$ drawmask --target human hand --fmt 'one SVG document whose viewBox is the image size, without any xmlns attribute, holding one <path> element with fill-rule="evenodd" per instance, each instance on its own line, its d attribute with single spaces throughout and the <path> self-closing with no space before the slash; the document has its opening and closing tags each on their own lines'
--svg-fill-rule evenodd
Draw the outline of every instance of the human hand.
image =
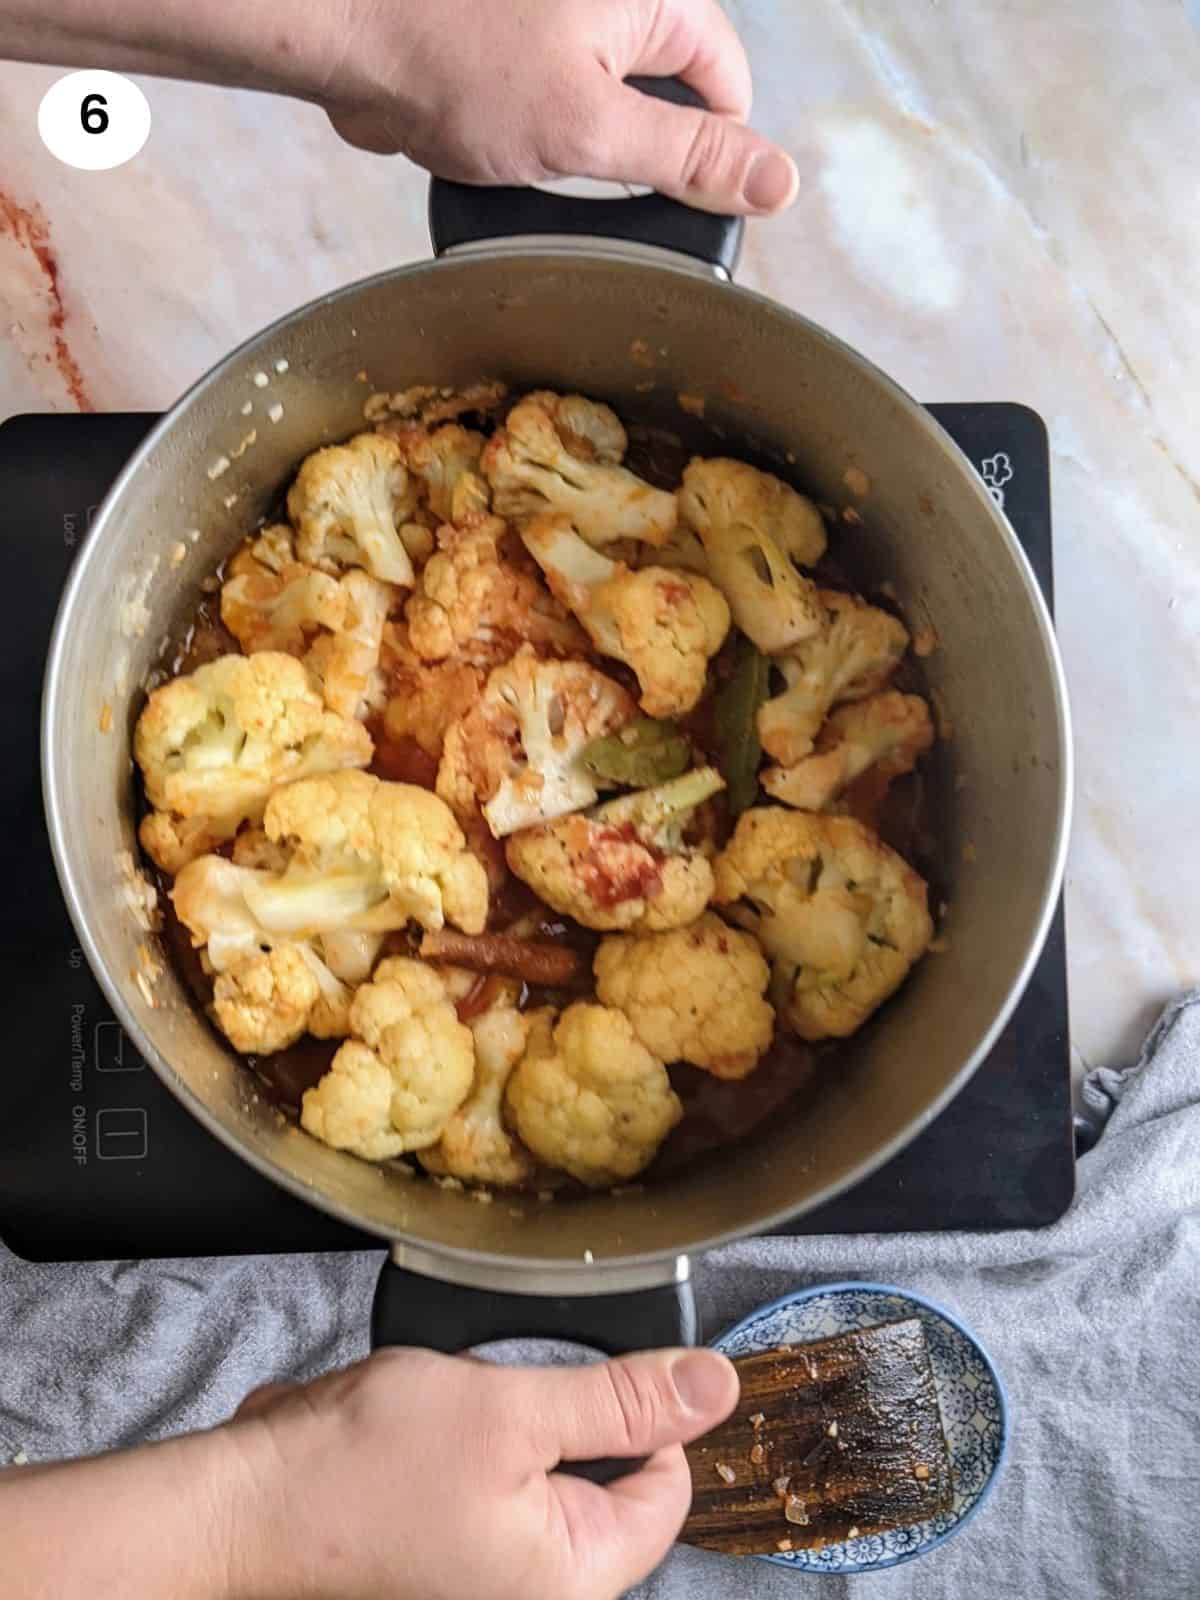
<svg viewBox="0 0 1200 1600">
<path fill-rule="evenodd" d="M 379 153 L 403 152 L 436 175 L 470 183 L 526 185 L 566 175 L 641 183 L 698 208 L 734 214 L 775 212 L 790 204 L 798 186 L 796 167 L 783 151 L 743 125 L 751 104 L 750 74 L 744 48 L 716 0 L 510 0 L 483 6 L 476 0 L 348 0 L 342 7 L 323 9 L 339 29 L 309 90 L 348 141 Z M 623 85 L 632 74 L 681 78 L 699 92 L 711 112 L 669 105 Z"/>
<path fill-rule="evenodd" d="M 301 1387 L 273 1386 L 250 1395 L 231 1424 L 217 1431 L 240 1456 L 242 1491 L 235 1525 L 232 1593 L 258 1600 L 299 1600 L 316 1596 L 351 1600 L 615 1600 L 665 1556 L 690 1504 L 690 1477 L 681 1444 L 701 1435 L 731 1412 L 739 1392 L 736 1374 L 726 1359 L 707 1350 L 653 1352 L 580 1368 L 508 1368 L 416 1350 L 381 1350 L 362 1362 Z M 561 1461 L 607 1457 L 649 1457 L 642 1468 L 605 1488 L 555 1470 Z"/>
</svg>

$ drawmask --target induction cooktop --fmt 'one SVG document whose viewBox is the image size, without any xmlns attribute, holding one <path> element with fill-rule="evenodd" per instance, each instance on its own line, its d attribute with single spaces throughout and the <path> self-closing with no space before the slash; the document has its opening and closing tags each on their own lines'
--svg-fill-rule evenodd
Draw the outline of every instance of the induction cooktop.
<svg viewBox="0 0 1200 1600">
<path fill-rule="evenodd" d="M 46 836 L 38 769 L 38 715 L 44 661 L 60 590 L 109 484 L 156 418 L 148 414 L 18 416 L 0 427 L 0 542 L 14 586 L 0 648 L 0 718 L 8 754 L 0 782 L 1 984 L 8 1046 L 0 1077 L 0 1238 L 17 1254 L 36 1261 L 223 1255 L 379 1247 L 379 1243 L 281 1191 L 232 1154 L 189 1115 L 139 1057 L 109 1010 L 78 945 L 60 894 Z M 799 1234 L 1029 1227 L 1049 1223 L 1064 1212 L 1075 1190 L 1064 929 L 1060 907 L 1034 977 L 1003 1035 L 964 1091 L 905 1151 L 852 1191 L 777 1232 Z M 1047 440 L 1040 417 L 1018 404 L 982 403 L 930 406 L 972 462 L 1010 520 L 1052 605 L 1051 523 Z"/>
</svg>

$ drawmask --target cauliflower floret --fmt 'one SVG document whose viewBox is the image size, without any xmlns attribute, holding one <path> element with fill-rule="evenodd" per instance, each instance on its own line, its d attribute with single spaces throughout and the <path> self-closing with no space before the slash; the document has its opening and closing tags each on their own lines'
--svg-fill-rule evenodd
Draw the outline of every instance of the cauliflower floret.
<svg viewBox="0 0 1200 1600">
<path fill-rule="evenodd" d="M 489 668 L 509 659 L 522 640 L 566 654 L 586 649 L 586 641 L 578 627 L 531 573 L 523 572 L 501 558 L 497 544 L 507 529 L 502 519 L 490 517 L 465 530 L 447 525 L 438 530 L 438 552 L 431 557 L 405 610 L 410 648 L 423 660 L 436 661 L 452 657 Z"/>
<path fill-rule="evenodd" d="M 629 1020 L 619 1011 L 580 1001 L 565 1010 L 552 1030 L 546 1018 L 536 1020 L 525 1053 L 509 1080 L 506 1103 L 521 1140 L 537 1157 L 591 1187 L 604 1187 L 633 1177 L 651 1162 L 661 1143 L 682 1116 L 682 1106 L 671 1086 L 664 1064 L 638 1041 Z"/>
<path fill-rule="evenodd" d="M 651 486 L 622 466 L 580 459 L 560 434 L 549 411 L 533 396 L 513 407 L 503 428 L 495 433 L 483 452 L 482 467 L 492 486 L 494 508 L 501 516 L 519 521 L 548 512 L 565 512 L 588 543 L 599 545 L 627 537 L 658 545 L 668 538 L 677 521 L 675 496 Z"/>
<path fill-rule="evenodd" d="M 488 675 L 483 668 L 455 659 L 426 664 L 408 647 L 406 626 L 388 625 L 384 644 L 391 694 L 384 712 L 384 727 L 388 740 L 414 739 L 434 761 L 440 757 L 447 729 L 478 702 Z"/>
<path fill-rule="evenodd" d="M 203 816 L 184 818 L 158 811 L 150 811 L 143 818 L 139 828 L 139 840 L 145 852 L 158 868 L 173 877 L 189 862 L 218 849 L 236 835 L 243 819 L 239 811 L 225 817 Z"/>
<path fill-rule="evenodd" d="M 710 578 L 709 562 L 703 544 L 695 533 L 681 521 L 667 542 L 658 547 L 642 547 L 641 559 L 633 564 L 650 564 L 672 570 L 684 570 L 705 578 Z"/>
<path fill-rule="evenodd" d="M 535 391 L 525 397 L 526 402 L 538 405 L 551 419 L 565 448 L 579 460 L 615 465 L 623 460 L 628 444 L 627 434 L 616 413 L 606 405 L 577 394 L 560 395 L 550 391 Z"/>
<path fill-rule="evenodd" d="M 220 595 L 221 620 L 247 654 L 270 650 L 301 657 L 312 635 L 322 629 L 340 629 L 345 618 L 346 598 L 336 579 L 296 560 L 291 550 L 291 530 L 276 525 L 245 545 L 233 557 Z"/>
<path fill-rule="evenodd" d="M 171 896 L 179 921 L 190 931 L 194 947 L 204 948 L 210 968 L 218 974 L 231 973 L 266 952 L 289 951 L 288 970 L 294 970 L 293 955 L 303 963 L 314 980 L 315 988 L 303 1028 L 320 1037 L 341 1037 L 347 1032 L 351 990 L 325 965 L 320 935 L 306 940 L 264 926 L 249 905 L 256 889 L 272 878 L 269 872 L 231 862 L 219 856 L 207 855 L 188 863 L 178 874 Z M 252 980 L 260 990 L 266 980 L 260 975 Z M 225 991 L 232 1005 L 237 997 L 234 989 Z"/>
<path fill-rule="evenodd" d="M 451 422 L 430 433 L 418 426 L 396 433 L 407 469 L 421 480 L 430 510 L 439 522 L 463 522 L 470 516 L 486 513 L 488 504 L 488 489 L 479 471 L 480 456 L 486 442 L 483 434 Z"/>
<path fill-rule="evenodd" d="M 771 767 L 761 775 L 762 786 L 770 796 L 802 810 L 823 811 L 855 780 L 873 766 L 887 782 L 912 770 L 919 759 L 934 743 L 934 732 L 926 702 L 918 696 L 887 691 L 845 705 L 831 714 L 816 737 L 814 752 L 790 767 Z"/>
<path fill-rule="evenodd" d="M 261 826 L 256 824 L 242 829 L 234 842 L 232 853 L 232 861 L 239 866 L 272 872 L 281 872 L 285 870 L 288 862 L 287 852 L 279 845 L 269 840 Z"/>
<path fill-rule="evenodd" d="M 288 513 L 297 529 L 296 547 L 300 560 L 335 574 L 347 567 L 364 567 L 378 580 L 408 587 L 414 580 L 413 565 L 399 530 L 416 509 L 421 485 L 405 468 L 401 447 L 395 439 L 364 432 L 342 445 L 320 448 L 306 458 L 288 495 Z"/>
<path fill-rule="evenodd" d="M 279 785 L 313 774 L 367 766 L 373 754 L 373 741 L 361 725 L 325 710 L 301 663 L 282 653 L 262 652 L 249 657 L 225 656 L 153 690 L 135 728 L 134 755 L 144 777 L 148 799 L 156 811 L 188 820 L 193 826 L 185 830 L 171 820 L 142 823 L 143 847 L 168 870 L 177 869 L 181 858 L 206 841 L 210 844 L 232 837 L 239 822 L 259 818 L 270 794 Z"/>
<path fill-rule="evenodd" d="M 474 1042 L 470 1030 L 459 1021 L 440 978 L 434 969 L 406 957 L 382 961 L 372 981 L 358 989 L 349 1012 L 352 1038 L 340 1047 L 327 1073 L 303 1097 L 301 1122 L 306 1131 L 334 1148 L 345 1149 L 368 1160 L 381 1160 L 433 1145 L 470 1091 L 475 1071 Z"/>
<path fill-rule="evenodd" d="M 624 690 L 590 666 L 578 661 L 540 661 L 527 644 L 506 664 L 493 670 L 479 702 L 447 730 L 437 778 L 437 792 L 460 818 L 472 816 L 479 801 L 491 832 L 497 838 L 595 803 L 598 791 L 579 761 L 589 741 L 624 726 L 634 715 L 634 703 Z"/>
<path fill-rule="evenodd" d="M 820 515 L 810 503 L 776 478 L 735 460 L 694 458 L 685 471 L 678 498 L 681 518 L 700 536 L 707 558 L 710 578 L 724 593 L 738 627 L 764 652 L 776 653 L 818 633 L 822 616 L 815 585 L 797 571 L 794 561 L 814 562 L 826 546 Z"/>
<path fill-rule="evenodd" d="M 404 927 L 410 919 L 436 931 L 448 921 L 469 933 L 480 933 L 485 926 L 488 900 L 487 877 L 481 862 L 466 849 L 464 836 L 446 805 L 429 791 L 412 785 L 386 782 L 365 773 L 342 773 L 325 780 L 304 781 L 276 791 L 265 809 L 264 826 L 268 838 L 283 845 L 290 859 L 286 872 L 254 882 L 247 890 L 247 901 L 256 918 L 269 930 L 302 936 L 347 928 L 376 933 Z"/>
<path fill-rule="evenodd" d="M 285 942 L 268 951 L 242 954 L 217 976 L 214 991 L 214 1010 L 218 1024 L 236 1051 L 246 1054 L 269 1054 L 284 1049 L 300 1038 L 307 1028 L 310 1013 L 320 997 L 320 985 L 296 946 Z"/>
<path fill-rule="evenodd" d="M 693 709 L 704 691 L 708 661 L 722 645 L 730 625 L 730 611 L 721 592 L 703 577 L 651 565 L 633 571 L 592 549 L 574 530 L 568 517 L 553 515 L 534 519 L 522 532 L 524 543 L 542 568 L 553 593 L 578 617 L 595 645 L 605 654 L 628 663 L 639 679 L 641 705 L 648 714 L 660 717 L 681 714 Z"/>
<path fill-rule="evenodd" d="M 345 575 L 338 586 L 343 596 L 342 620 L 314 642 L 305 658 L 305 665 L 321 687 L 327 707 L 344 718 L 362 718 L 381 707 L 386 696 L 385 680 L 379 666 L 384 627 L 395 596 L 394 588 L 357 569 Z"/>
<path fill-rule="evenodd" d="M 535 1162 L 503 1125 L 502 1108 L 505 1088 L 514 1069 L 525 1050 L 532 1019 L 506 1004 L 491 1007 L 468 1024 L 474 1039 L 475 1077 L 470 1095 L 451 1117 L 437 1143 L 419 1154 L 422 1167 L 434 1174 L 455 1176 L 464 1182 L 514 1187 L 527 1183 L 534 1174 Z"/>
<path fill-rule="evenodd" d="M 773 964 L 773 1000 L 786 1021 L 804 1039 L 850 1036 L 901 983 L 928 946 L 932 933 L 925 882 L 868 828 L 851 818 L 763 808 L 744 812 L 728 846 L 715 863 L 716 901 L 728 907 L 728 916 L 756 935 Z"/>
<path fill-rule="evenodd" d="M 699 851 L 685 847 L 682 836 L 697 806 L 725 787 L 717 770 L 704 767 L 645 791 L 610 800 L 587 815 L 573 814 L 514 834 L 505 846 L 509 868 L 554 909 L 593 929 L 669 929 L 691 922 L 704 910 L 714 890 L 711 864 Z"/>
<path fill-rule="evenodd" d="M 334 1149 L 345 1150 L 365 1160 L 379 1163 L 401 1155 L 407 1148 L 404 1134 L 396 1130 L 391 1115 L 395 1084 L 390 1068 L 365 1046 L 348 1041 L 339 1048 L 329 1070 L 303 1096 L 301 1125 L 311 1136 Z"/>
<path fill-rule="evenodd" d="M 766 701 L 759 710 L 757 723 L 760 740 L 767 753 L 784 766 L 792 766 L 811 751 L 813 742 L 831 706 L 843 701 L 863 699 L 882 688 L 906 651 L 910 639 L 906 627 L 891 614 L 852 595 L 829 590 L 819 590 L 823 619 L 819 634 L 774 661 L 788 684 L 784 692 Z"/>
<path fill-rule="evenodd" d="M 608 937 L 601 942 L 594 959 L 598 1000 L 626 1014 L 643 1046 L 664 1060 L 686 1060 L 720 1078 L 740 1079 L 752 1071 L 773 1037 L 774 1011 L 764 997 L 771 973 L 753 936 L 731 928 L 715 914 L 707 912 L 690 925 L 665 932 Z"/>
</svg>

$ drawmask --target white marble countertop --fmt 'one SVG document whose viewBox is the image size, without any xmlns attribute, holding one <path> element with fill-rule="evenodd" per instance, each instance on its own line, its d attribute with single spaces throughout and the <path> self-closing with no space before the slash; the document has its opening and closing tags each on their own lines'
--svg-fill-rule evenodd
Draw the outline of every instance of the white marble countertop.
<svg viewBox="0 0 1200 1600">
<path fill-rule="evenodd" d="M 1195 152 L 1200 143 L 1200 39 L 1179 0 L 831 0 L 739 0 L 733 8 L 756 67 L 756 121 L 795 153 L 805 178 L 801 201 L 787 218 L 751 228 L 739 279 L 827 324 L 924 399 L 1021 399 L 1046 417 L 1052 441 L 1059 630 L 1074 697 L 1079 803 L 1067 888 L 1075 1065 L 1125 1061 L 1166 995 L 1200 979 L 1200 745 L 1200 299 L 1192 290 L 1200 242 Z M 0 65 L 0 417 L 31 409 L 160 409 L 242 337 L 306 299 L 357 277 L 427 255 L 423 176 L 402 161 L 366 156 L 341 145 L 317 111 L 268 98 L 146 81 L 155 121 L 148 145 L 128 167 L 84 174 L 59 165 L 38 142 L 35 110 L 54 71 Z"/>
</svg>

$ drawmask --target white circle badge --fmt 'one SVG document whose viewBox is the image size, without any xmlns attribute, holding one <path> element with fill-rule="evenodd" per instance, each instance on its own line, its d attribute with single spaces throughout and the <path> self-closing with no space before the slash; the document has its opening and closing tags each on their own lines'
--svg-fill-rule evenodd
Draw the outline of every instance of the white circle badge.
<svg viewBox="0 0 1200 1600">
<path fill-rule="evenodd" d="M 141 152 L 151 129 L 151 109 L 144 93 L 134 82 L 118 73 L 102 70 L 84 70 L 68 74 L 54 83 L 42 98 L 38 113 L 38 130 L 45 147 L 61 162 L 77 169 L 97 171 L 119 167 Z"/>
</svg>

